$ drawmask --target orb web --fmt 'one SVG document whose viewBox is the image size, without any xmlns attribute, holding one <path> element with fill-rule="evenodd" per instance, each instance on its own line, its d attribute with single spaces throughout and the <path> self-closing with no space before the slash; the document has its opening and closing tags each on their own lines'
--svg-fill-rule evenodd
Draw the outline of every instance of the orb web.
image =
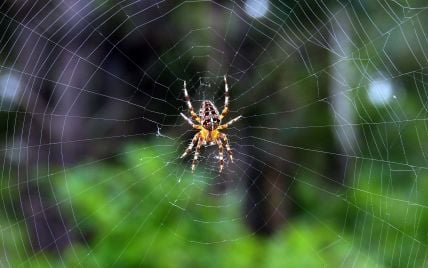
<svg viewBox="0 0 428 268">
<path fill-rule="evenodd" d="M 287 265 L 328 266 L 422 266 L 426 263 L 427 163 L 426 87 L 427 83 L 427 4 L 421 1 L 67 1 L 4 1 L 0 6 L 0 103 L 2 153 L 0 233 L 2 253 L 1 266 L 146 266 L 167 267 L 171 259 L 178 264 L 187 265 L 218 266 L 260 264 L 264 266 Z M 212 100 L 221 111 L 224 101 L 223 75 L 227 75 L 230 93 L 230 111 L 223 122 L 242 114 L 242 119 L 226 130 L 235 159 L 233 164 L 224 149 L 225 168 L 219 173 L 218 146 L 202 146 L 195 172 L 190 172 L 193 153 L 183 159 L 179 158 L 196 132 L 179 115 L 188 113 L 182 89 L 185 80 L 196 113 L 203 100 Z"/>
</svg>

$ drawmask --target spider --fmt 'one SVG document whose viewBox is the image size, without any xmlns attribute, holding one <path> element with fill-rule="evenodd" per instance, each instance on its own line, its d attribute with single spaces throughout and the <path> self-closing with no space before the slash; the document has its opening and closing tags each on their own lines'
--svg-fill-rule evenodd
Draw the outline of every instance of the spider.
<svg viewBox="0 0 428 268">
<path fill-rule="evenodd" d="M 180 158 L 182 158 L 191 153 L 193 147 L 196 146 L 191 168 L 193 173 L 195 169 L 196 164 L 200 151 L 202 145 L 212 145 L 217 144 L 219 148 L 220 172 L 222 171 L 224 166 L 223 153 L 223 142 L 231 161 L 233 164 L 233 155 L 226 134 L 220 132 L 220 130 L 228 128 L 232 124 L 237 121 L 242 117 L 241 115 L 231 120 L 225 124 L 221 124 L 222 120 L 229 111 L 228 104 L 229 106 L 229 91 L 226 76 L 224 74 L 225 92 L 225 98 L 224 107 L 220 115 L 218 110 L 212 101 L 207 100 L 203 100 L 201 106 L 198 117 L 193 108 L 186 88 L 186 81 L 184 81 L 184 87 L 183 89 L 186 103 L 190 112 L 191 117 L 199 123 L 196 124 L 188 117 L 181 113 L 180 114 L 192 127 L 199 130 L 194 136 L 190 144 Z"/>
</svg>

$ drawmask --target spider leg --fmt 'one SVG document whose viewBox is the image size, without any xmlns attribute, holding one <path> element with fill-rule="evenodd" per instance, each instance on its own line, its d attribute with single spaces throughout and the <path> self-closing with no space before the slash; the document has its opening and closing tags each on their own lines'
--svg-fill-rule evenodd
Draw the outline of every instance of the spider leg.
<svg viewBox="0 0 428 268">
<path fill-rule="evenodd" d="M 231 120 L 225 124 L 220 125 L 217 129 L 219 130 L 228 128 L 231 125 L 240 119 L 242 117 L 241 115 Z"/>
<path fill-rule="evenodd" d="M 226 75 L 224 75 L 225 89 L 225 100 L 224 107 L 222 111 L 220 116 L 220 120 L 224 118 L 224 116 L 228 113 L 229 99 L 229 90 L 227 82 Z"/>
<path fill-rule="evenodd" d="M 218 171 L 222 172 L 224 164 L 223 155 L 223 146 L 222 142 L 220 138 L 217 138 L 216 142 L 217 142 L 219 148 L 219 152 L 220 166 L 220 170 Z"/>
<path fill-rule="evenodd" d="M 223 139 L 223 140 L 225 144 L 226 150 L 232 163 L 233 163 L 233 156 L 231 148 L 229 144 L 229 142 L 226 134 L 222 133 L 220 133 L 220 138 Z"/>
<path fill-rule="evenodd" d="M 199 131 L 198 133 L 195 134 L 191 142 L 185 151 L 180 157 L 181 158 L 182 158 L 189 154 L 196 143 L 200 135 Z"/>
<path fill-rule="evenodd" d="M 196 164 L 196 162 L 198 158 L 202 143 L 202 141 L 201 137 L 199 137 L 196 148 L 193 160 L 192 161 L 192 165 L 191 170 L 192 168 L 192 173 L 194 172 Z"/>
<path fill-rule="evenodd" d="M 191 103 L 190 98 L 187 91 L 186 85 L 186 81 L 184 81 L 184 87 L 183 89 L 186 102 L 187 105 L 191 115 L 193 119 L 194 119 L 198 122 L 200 122 L 200 119 L 196 113 L 195 113 Z"/>
<path fill-rule="evenodd" d="M 179 114 L 194 128 L 196 129 L 200 129 L 203 128 L 199 125 L 194 124 L 193 121 L 182 113 Z"/>
</svg>

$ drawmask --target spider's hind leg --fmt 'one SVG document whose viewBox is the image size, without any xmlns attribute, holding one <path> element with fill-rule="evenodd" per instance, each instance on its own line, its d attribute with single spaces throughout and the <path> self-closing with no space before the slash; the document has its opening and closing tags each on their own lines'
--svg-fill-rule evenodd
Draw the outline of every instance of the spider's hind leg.
<svg viewBox="0 0 428 268">
<path fill-rule="evenodd" d="M 199 125 L 194 124 L 191 119 L 186 116 L 182 113 L 179 114 L 194 128 L 196 129 L 200 129 L 203 128 Z"/>
<path fill-rule="evenodd" d="M 219 126 L 218 129 L 219 130 L 228 128 L 228 127 L 237 121 L 241 118 L 243 117 L 241 115 L 231 120 L 225 124 Z"/>
<path fill-rule="evenodd" d="M 200 122 L 200 120 L 199 116 L 195 113 L 188 94 L 186 85 L 186 81 L 184 81 L 183 89 L 186 103 L 191 114 L 192 118 L 198 122 Z"/>
<path fill-rule="evenodd" d="M 225 91 L 225 100 L 224 107 L 222 111 L 220 116 L 220 120 L 224 118 L 228 112 L 229 100 L 229 90 L 227 82 L 226 75 L 224 75 Z"/>
</svg>

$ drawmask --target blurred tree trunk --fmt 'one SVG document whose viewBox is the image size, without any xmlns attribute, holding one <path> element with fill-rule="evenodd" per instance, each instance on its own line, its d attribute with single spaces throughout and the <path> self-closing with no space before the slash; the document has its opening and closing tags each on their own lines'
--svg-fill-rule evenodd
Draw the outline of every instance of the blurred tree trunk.
<svg viewBox="0 0 428 268">
<path fill-rule="evenodd" d="M 357 146 L 357 135 L 354 125 L 355 121 L 353 97 L 349 89 L 351 89 L 352 68 L 351 63 L 352 56 L 351 51 L 351 38 L 352 36 L 349 18 L 346 9 L 341 9 L 335 16 L 332 22 L 332 32 L 329 36 L 330 48 L 336 53 L 330 53 L 330 66 L 334 66 L 332 70 L 330 84 L 329 88 L 331 97 L 331 115 L 333 119 L 334 125 L 332 129 L 335 139 L 334 147 L 337 153 L 329 157 L 329 163 L 327 172 L 329 177 L 334 179 L 337 183 L 336 186 L 344 184 L 347 170 L 351 165 L 350 158 L 345 155 L 359 155 L 355 150 Z"/>
<path fill-rule="evenodd" d="M 239 156 L 239 161 L 235 162 L 243 172 L 243 178 L 235 178 L 231 175 L 220 177 L 224 183 L 240 181 L 245 182 L 246 204 L 243 213 L 247 221 L 248 226 L 257 234 L 270 234 L 274 232 L 286 221 L 291 210 L 290 204 L 284 194 L 288 191 L 291 181 L 293 170 L 289 165 L 284 165 L 283 161 L 271 157 L 262 153 L 258 149 L 245 146 L 239 146 L 239 142 L 246 142 L 242 140 L 235 144 L 234 150 Z M 215 4 L 211 4 L 210 19 L 210 24 L 216 34 L 212 36 L 212 46 L 224 52 L 217 58 L 208 61 L 207 68 L 212 74 L 221 76 L 226 73 L 229 77 L 229 86 L 231 90 L 231 101 L 235 98 L 233 90 L 235 82 L 239 80 L 239 88 L 243 91 L 252 86 L 251 82 L 257 80 L 259 75 L 251 65 L 262 58 L 264 53 L 259 47 L 269 46 L 270 39 L 261 39 L 256 42 L 250 36 L 254 26 L 250 23 L 251 19 L 242 8 L 242 4 L 219 0 Z M 293 157 L 288 150 L 271 148 L 266 149 L 270 152 L 276 151 L 277 154 L 287 158 Z M 258 136 L 248 130 L 239 130 L 239 137 Z M 246 110 L 250 114 L 256 114 L 264 112 L 256 109 Z M 282 100 L 273 104 L 282 107 L 287 101 Z M 228 186 L 220 187 L 220 182 L 215 184 L 218 190 L 225 190 Z M 245 116 L 242 125 L 255 125 L 250 121 L 246 121 Z M 274 88 L 278 86 L 274 81 L 273 85 L 263 85 L 267 88 Z M 245 101 L 253 101 L 255 97 L 246 98 Z M 239 49 L 239 54 L 235 53 L 234 49 Z M 239 105 L 230 109 L 239 109 Z M 221 59 L 221 66 L 217 66 Z M 224 43 L 227 39 L 229 44 Z"/>
</svg>

